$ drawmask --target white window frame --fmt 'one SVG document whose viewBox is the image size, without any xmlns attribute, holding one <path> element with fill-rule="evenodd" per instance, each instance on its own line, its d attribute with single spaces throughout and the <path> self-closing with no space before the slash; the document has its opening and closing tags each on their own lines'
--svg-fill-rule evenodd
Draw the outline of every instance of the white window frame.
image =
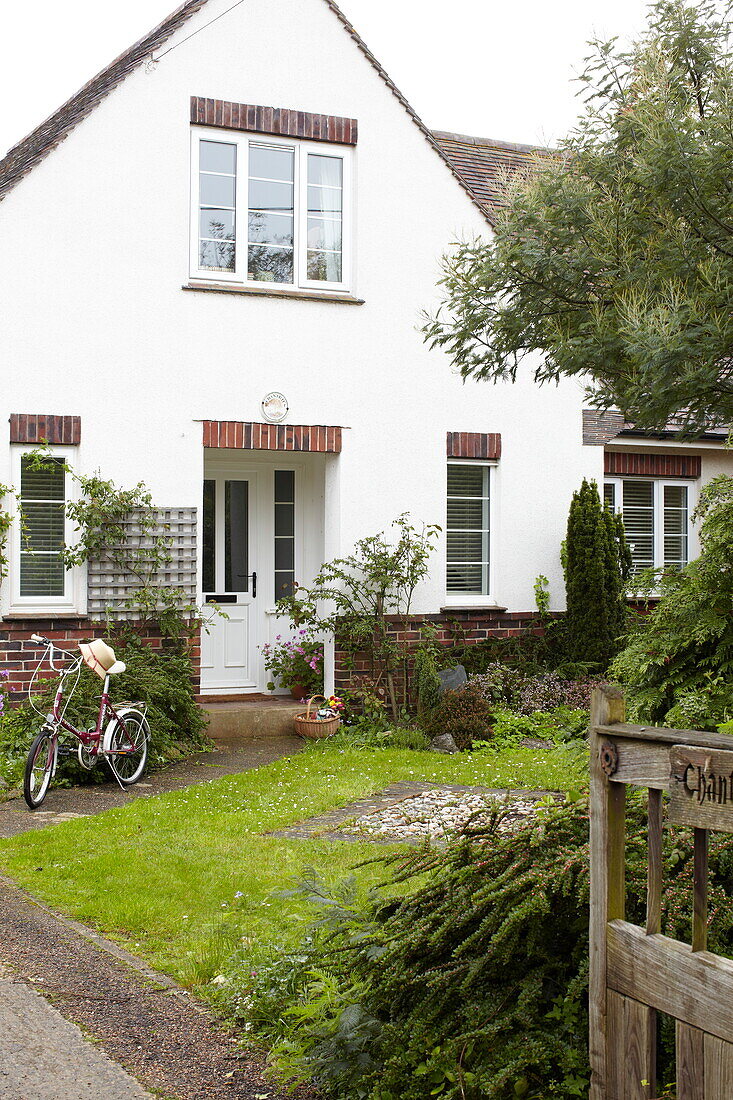
<svg viewBox="0 0 733 1100">
<path fill-rule="evenodd" d="M 20 555 L 22 543 L 20 516 L 21 458 L 38 450 L 38 445 L 11 445 L 11 467 L 12 483 L 19 496 L 9 495 L 9 510 L 13 517 L 9 540 L 9 587 L 10 604 L 4 608 L 6 614 L 85 614 L 84 571 L 78 567 L 65 571 L 63 596 L 20 596 Z M 73 465 L 77 453 L 75 447 L 63 446 L 50 446 L 49 457 L 62 459 L 69 465 Z M 65 484 L 65 502 L 78 500 L 78 486 L 68 473 Z M 67 545 L 72 545 L 79 537 L 68 517 L 65 517 L 64 540 Z"/>
<path fill-rule="evenodd" d="M 191 166 L 190 277 L 197 280 L 277 291 L 298 289 L 349 292 L 352 288 L 353 189 L 353 148 L 349 146 L 262 134 L 236 132 L 194 125 L 191 129 Z M 294 150 L 294 266 L 293 281 L 288 283 L 248 279 L 249 145 L 285 148 Z M 199 264 L 199 169 L 201 140 L 236 145 L 235 234 L 235 271 L 202 269 Z M 340 158 L 343 164 L 342 225 L 342 280 L 338 282 L 307 279 L 307 158 L 309 154 Z"/>
<path fill-rule="evenodd" d="M 495 591 L 496 563 L 496 518 L 497 514 L 496 499 L 496 475 L 497 461 L 466 459 L 447 459 L 447 466 L 466 466 L 481 467 L 488 470 L 489 507 L 488 512 L 489 523 L 488 540 L 489 561 L 487 593 L 471 593 L 449 590 L 447 586 L 447 573 L 448 565 L 447 538 L 448 531 L 447 510 L 448 496 L 446 483 L 445 497 L 446 517 L 445 523 L 446 541 L 445 574 L 445 596 L 446 606 L 455 607 L 489 607 L 496 606 Z"/>
<path fill-rule="evenodd" d="M 654 569 L 664 569 L 663 551 L 664 541 L 664 488 L 670 486 L 678 487 L 683 486 L 687 488 L 688 494 L 687 542 L 688 556 L 687 564 L 696 557 L 697 544 L 692 516 L 697 503 L 697 481 L 680 478 L 668 479 L 639 476 L 607 476 L 603 478 L 604 490 L 606 485 L 614 485 L 614 512 L 623 514 L 623 482 L 635 482 L 653 485 L 654 541 Z M 633 584 L 634 573 L 629 580 Z"/>
</svg>

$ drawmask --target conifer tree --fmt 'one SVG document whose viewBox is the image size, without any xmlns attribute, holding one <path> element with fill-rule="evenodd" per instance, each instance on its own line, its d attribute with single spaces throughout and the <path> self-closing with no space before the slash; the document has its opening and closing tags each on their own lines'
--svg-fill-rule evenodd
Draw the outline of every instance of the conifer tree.
<svg viewBox="0 0 733 1100">
<path fill-rule="evenodd" d="M 568 655 L 572 660 L 592 663 L 606 667 L 618 649 L 626 624 L 624 585 L 630 563 L 621 520 L 602 504 L 596 482 L 584 479 L 581 488 L 574 494 L 569 512 L 565 556 L 565 575 L 567 606 Z"/>
</svg>

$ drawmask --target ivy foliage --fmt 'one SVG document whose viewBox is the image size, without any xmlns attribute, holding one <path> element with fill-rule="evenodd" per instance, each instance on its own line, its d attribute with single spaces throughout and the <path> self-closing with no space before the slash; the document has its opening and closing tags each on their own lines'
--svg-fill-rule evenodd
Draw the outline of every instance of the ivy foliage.
<svg viewBox="0 0 733 1100">
<path fill-rule="evenodd" d="M 612 513 L 601 501 L 596 482 L 584 479 L 581 487 L 573 496 L 568 519 L 564 558 L 567 610 L 565 626 L 568 656 L 571 660 L 590 662 L 604 670 L 619 646 L 619 642 L 626 629 L 627 619 L 624 583 L 630 568 L 630 555 L 626 544 L 621 517 Z"/>
<path fill-rule="evenodd" d="M 429 849 L 387 857 L 386 899 L 373 891 L 363 907 L 342 889 L 331 893 L 310 877 L 300 887 L 320 908 L 321 917 L 297 951 L 278 963 L 281 982 L 287 972 L 287 993 L 277 989 L 277 976 L 263 966 L 254 977 L 244 963 L 228 994 L 239 1001 L 241 1014 L 273 1045 L 279 1074 L 290 1081 L 310 1079 L 337 1100 L 423 1100 L 430 1095 L 450 1100 L 567 1100 L 588 1095 L 587 1012 L 589 896 L 588 805 L 578 803 L 546 812 L 515 835 L 498 833 L 498 818 L 481 827 L 471 827 L 444 851 Z M 689 943 L 693 889 L 693 831 L 664 829 L 663 932 Z M 733 956 L 733 836 L 710 837 L 711 951 Z M 647 859 L 645 803 L 634 796 L 628 808 L 627 873 L 627 920 L 644 923 Z M 674 1036 L 663 1035 L 662 1072 L 674 1063 Z M 313 974 L 325 976 L 314 989 Z"/>
<path fill-rule="evenodd" d="M 464 241 L 444 263 L 442 307 L 423 329 L 430 345 L 444 347 L 464 377 L 497 381 L 516 378 L 520 362 L 530 355 L 536 381 L 545 382 L 568 376 L 592 381 L 596 404 L 620 409 L 628 419 L 644 427 L 663 429 L 673 413 L 693 435 L 708 424 L 733 422 L 733 191 L 730 185 L 733 138 L 730 122 L 733 91 L 729 20 L 712 0 L 658 0 L 650 6 L 647 31 L 629 51 L 615 41 L 594 41 L 584 76 L 587 109 L 579 124 L 555 154 L 539 155 L 534 169 L 507 190 L 506 204 L 491 240 Z"/>
<path fill-rule="evenodd" d="M 632 715 L 640 720 L 658 722 L 677 728 L 715 729 L 717 723 L 733 718 L 733 478 L 721 474 L 702 489 L 695 516 L 702 521 L 700 531 L 701 555 L 680 571 L 658 572 L 650 577 L 650 584 L 662 594 L 659 604 L 645 616 L 640 616 L 625 648 L 618 654 L 611 668 L 611 675 L 627 686 Z"/>
</svg>

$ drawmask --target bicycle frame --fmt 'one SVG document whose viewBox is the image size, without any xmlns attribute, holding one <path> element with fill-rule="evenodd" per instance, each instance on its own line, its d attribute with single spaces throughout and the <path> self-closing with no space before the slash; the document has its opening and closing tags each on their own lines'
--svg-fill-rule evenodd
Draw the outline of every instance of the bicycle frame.
<svg viewBox="0 0 733 1100">
<path fill-rule="evenodd" d="M 54 745 L 58 744 L 59 731 L 62 730 L 76 738 L 94 757 L 126 755 L 137 750 L 139 746 L 129 731 L 123 715 L 119 713 L 109 698 L 110 675 L 105 676 L 94 730 L 80 730 L 65 719 L 62 707 L 66 679 L 78 666 L 76 661 L 69 669 L 57 668 L 54 659 L 54 650 L 66 657 L 71 657 L 69 651 L 57 646 L 48 639 L 42 639 L 42 643 L 46 645 L 46 653 L 39 664 L 39 669 L 47 654 L 50 666 L 56 672 L 60 672 L 60 679 L 57 687 L 51 712 L 46 715 L 46 723 L 52 730 Z M 103 741 L 106 722 L 112 717 L 120 724 L 129 742 L 129 749 L 105 750 Z M 142 711 L 144 718 L 147 707 L 141 703 L 119 704 L 120 708 L 133 706 Z M 41 640 L 35 635 L 33 640 Z"/>
</svg>

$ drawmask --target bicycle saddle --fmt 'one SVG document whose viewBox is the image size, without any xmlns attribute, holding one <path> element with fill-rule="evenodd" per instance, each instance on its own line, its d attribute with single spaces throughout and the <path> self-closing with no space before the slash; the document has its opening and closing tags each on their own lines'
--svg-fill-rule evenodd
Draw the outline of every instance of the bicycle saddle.
<svg viewBox="0 0 733 1100">
<path fill-rule="evenodd" d="M 88 667 L 103 679 L 108 675 L 116 675 L 126 671 L 126 663 L 117 660 L 113 649 L 101 639 L 94 639 L 89 643 L 78 643 L 84 661 Z"/>
</svg>

